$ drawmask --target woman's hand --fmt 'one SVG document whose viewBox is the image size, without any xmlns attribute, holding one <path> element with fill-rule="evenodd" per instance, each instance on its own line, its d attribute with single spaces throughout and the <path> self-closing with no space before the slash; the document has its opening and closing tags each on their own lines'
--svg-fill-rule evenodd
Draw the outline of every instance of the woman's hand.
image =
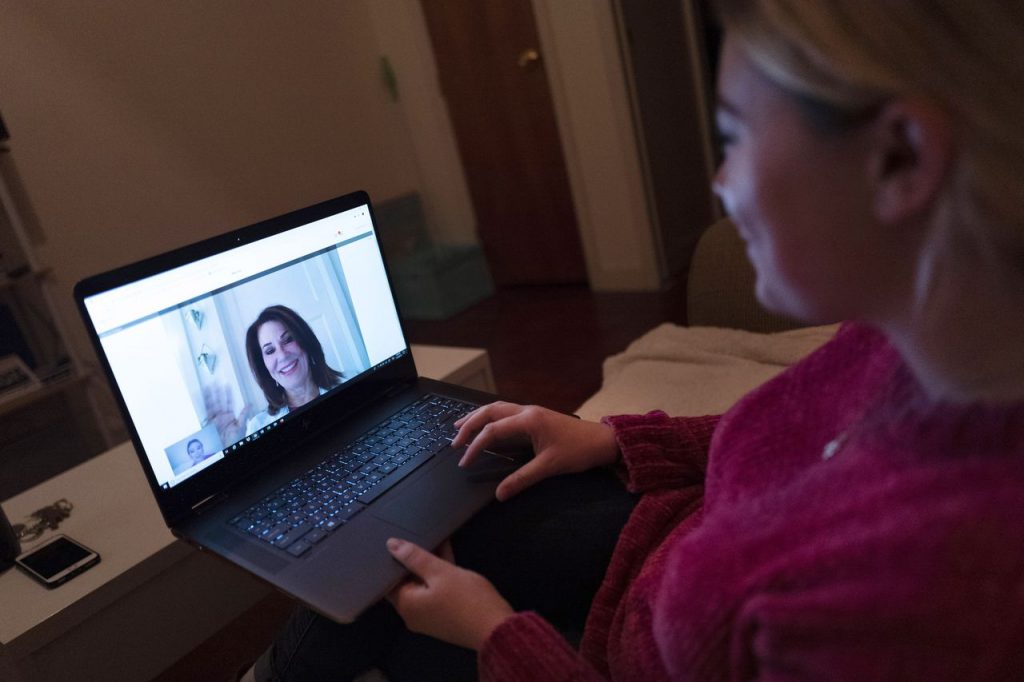
<svg viewBox="0 0 1024 682">
<path fill-rule="evenodd" d="M 460 430 L 452 442 L 452 447 L 468 446 L 459 466 L 468 466 L 481 457 L 489 456 L 483 451 L 504 445 L 532 446 L 536 457 L 501 481 L 496 491 L 497 500 L 504 501 L 543 479 L 556 475 L 581 472 L 593 468 L 615 463 L 621 456 L 612 429 L 604 424 L 584 421 L 540 407 L 497 402 L 477 409 L 453 424 Z"/>
<path fill-rule="evenodd" d="M 386 545 L 394 558 L 404 565 L 413 575 L 392 591 L 387 597 L 410 630 L 460 646 L 478 651 L 493 630 L 514 611 L 488 580 L 477 573 L 460 568 L 449 561 L 439 557 L 408 541 L 391 538 Z M 440 552 L 451 557 L 450 546 L 446 544 Z"/>
<path fill-rule="evenodd" d="M 242 439 L 246 434 L 246 424 L 251 409 L 249 405 L 244 406 L 242 410 L 237 416 L 234 412 L 232 391 L 226 386 L 208 387 L 203 389 L 204 402 L 207 412 L 207 421 L 215 424 L 221 439 L 221 447 L 226 447 Z"/>
</svg>

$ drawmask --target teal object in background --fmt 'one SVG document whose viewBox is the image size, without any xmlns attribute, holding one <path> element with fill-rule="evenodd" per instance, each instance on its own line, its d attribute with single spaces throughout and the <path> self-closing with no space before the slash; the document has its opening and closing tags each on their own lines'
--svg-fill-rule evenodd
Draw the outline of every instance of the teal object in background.
<svg viewBox="0 0 1024 682">
<path fill-rule="evenodd" d="M 376 204 L 375 210 L 382 247 L 386 256 L 400 312 L 404 318 L 418 320 L 445 320 L 493 294 L 494 287 L 483 252 L 478 244 L 435 244 L 429 236 L 419 195 L 412 193 Z"/>
</svg>

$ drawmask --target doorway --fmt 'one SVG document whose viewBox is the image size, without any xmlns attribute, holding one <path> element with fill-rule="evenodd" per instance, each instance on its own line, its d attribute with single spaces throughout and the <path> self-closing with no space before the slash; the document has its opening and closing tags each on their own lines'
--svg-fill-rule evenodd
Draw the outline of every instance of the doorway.
<svg viewBox="0 0 1024 682">
<path fill-rule="evenodd" d="M 443 90 L 477 219 L 478 234 L 497 286 L 587 283 L 587 273 L 548 82 L 530 0 L 483 2 L 477 0 L 421 0 Z"/>
<path fill-rule="evenodd" d="M 713 70 L 709 68 L 710 58 L 716 55 L 710 10 L 704 0 L 615 0 L 631 97 L 650 204 L 654 216 L 665 273 L 684 282 L 698 238 L 721 214 L 711 188 L 716 163 L 711 136 L 713 100 Z"/>
</svg>

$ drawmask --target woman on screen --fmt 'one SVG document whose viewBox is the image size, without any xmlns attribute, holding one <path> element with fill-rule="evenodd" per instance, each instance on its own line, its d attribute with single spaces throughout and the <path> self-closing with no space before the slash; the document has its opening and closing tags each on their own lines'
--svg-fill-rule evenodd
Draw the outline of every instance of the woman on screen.
<svg viewBox="0 0 1024 682">
<path fill-rule="evenodd" d="M 267 409 L 249 420 L 247 432 L 251 433 L 294 409 L 306 404 L 342 382 L 343 375 L 327 365 L 323 348 L 310 326 L 300 315 L 282 304 L 265 308 L 249 328 L 246 335 L 246 349 L 250 368 L 268 403 Z"/>
<path fill-rule="evenodd" d="M 343 374 L 327 365 L 323 348 L 309 324 L 293 310 L 283 305 L 274 305 L 265 308 L 247 330 L 245 344 L 250 368 L 267 401 L 267 409 L 248 419 L 249 406 L 236 416 L 233 409 L 229 392 L 210 391 L 205 394 L 209 419 L 215 422 L 225 444 L 234 443 L 316 398 L 343 381 Z"/>
<path fill-rule="evenodd" d="M 193 438 L 186 444 L 186 451 L 190 459 L 191 465 L 193 466 L 197 465 L 209 457 L 209 454 L 205 452 L 205 446 L 199 439 Z"/>
</svg>

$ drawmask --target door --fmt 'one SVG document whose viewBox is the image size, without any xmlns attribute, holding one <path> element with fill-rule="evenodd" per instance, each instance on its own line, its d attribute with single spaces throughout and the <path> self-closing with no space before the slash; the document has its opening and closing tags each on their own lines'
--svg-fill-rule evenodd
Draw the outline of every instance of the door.
<svg viewBox="0 0 1024 682">
<path fill-rule="evenodd" d="M 439 72 L 441 88 L 447 102 L 478 223 L 479 236 L 497 285 L 584 283 L 588 280 L 566 170 L 530 0 L 421 0 Z"/>
</svg>

